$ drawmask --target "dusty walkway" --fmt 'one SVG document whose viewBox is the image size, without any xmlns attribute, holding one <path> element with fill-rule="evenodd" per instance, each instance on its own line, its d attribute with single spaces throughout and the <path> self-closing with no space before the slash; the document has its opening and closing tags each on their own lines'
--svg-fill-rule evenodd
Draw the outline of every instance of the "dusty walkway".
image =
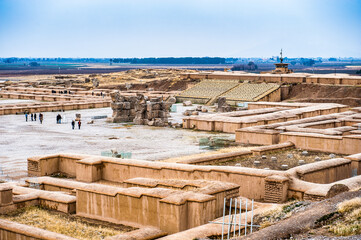
<svg viewBox="0 0 361 240">
<path fill-rule="evenodd" d="M 59 112 L 48 112 L 44 113 L 44 121 L 42 125 L 38 122 L 25 121 L 25 115 L 10 115 L 0 116 L 0 179 L 9 177 L 13 179 L 19 179 L 26 176 L 27 164 L 27 158 L 31 156 L 42 155 L 63 152 L 67 152 L 100 155 L 102 151 L 108 151 L 112 149 L 132 153 L 132 158 L 148 160 L 155 160 L 204 152 L 208 150 L 200 149 L 198 143 L 200 138 L 217 135 L 217 137 L 224 137 L 228 139 L 234 139 L 234 135 L 228 134 L 216 134 L 189 130 L 130 125 L 110 123 L 106 123 L 106 119 L 98 119 L 94 120 L 94 124 L 87 124 L 91 119 L 92 116 L 111 116 L 112 112 L 110 108 L 104 108 L 100 109 L 93 109 L 62 112 L 64 124 L 56 124 L 56 116 Z M 70 122 L 75 117 L 75 113 L 81 113 L 82 117 L 82 123 L 81 130 L 76 129 L 72 131 Z M 181 113 L 173 114 L 179 122 Z"/>
</svg>

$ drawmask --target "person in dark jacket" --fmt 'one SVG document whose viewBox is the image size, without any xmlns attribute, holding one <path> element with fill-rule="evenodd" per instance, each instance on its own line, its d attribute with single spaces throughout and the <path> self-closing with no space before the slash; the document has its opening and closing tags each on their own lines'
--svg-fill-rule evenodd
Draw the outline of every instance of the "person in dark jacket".
<svg viewBox="0 0 361 240">
<path fill-rule="evenodd" d="M 43 119 L 43 114 L 41 113 L 39 113 L 39 120 L 42 125 Z"/>
<path fill-rule="evenodd" d="M 60 114 L 58 114 L 56 118 L 57 122 L 57 124 L 61 124 L 61 120 L 62 118 Z"/>
</svg>

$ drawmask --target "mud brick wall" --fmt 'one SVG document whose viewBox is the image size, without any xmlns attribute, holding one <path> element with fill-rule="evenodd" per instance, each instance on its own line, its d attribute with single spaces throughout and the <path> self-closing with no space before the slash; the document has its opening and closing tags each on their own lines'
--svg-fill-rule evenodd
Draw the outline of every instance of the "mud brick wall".
<svg viewBox="0 0 361 240">
<path fill-rule="evenodd" d="M 270 176 L 272 177 L 267 177 L 265 180 L 265 186 L 264 201 L 266 202 L 281 203 L 286 201 L 287 199 L 288 185 L 288 178 L 279 176 Z"/>
</svg>

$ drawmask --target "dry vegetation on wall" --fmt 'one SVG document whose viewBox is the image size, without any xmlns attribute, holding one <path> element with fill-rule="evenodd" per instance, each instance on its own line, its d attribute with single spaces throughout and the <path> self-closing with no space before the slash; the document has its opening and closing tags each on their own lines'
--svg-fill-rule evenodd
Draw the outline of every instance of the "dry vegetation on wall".
<svg viewBox="0 0 361 240">
<path fill-rule="evenodd" d="M 98 240 L 103 239 L 108 236 L 112 236 L 116 235 L 133 230 L 133 228 L 125 226 L 121 227 L 113 228 L 103 225 L 85 222 L 85 221 L 76 217 L 69 216 L 56 212 L 51 211 L 37 207 L 29 207 L 20 209 L 7 215 L 0 216 L 1 218 L 12 221 L 32 226 L 54 232 L 69 236 L 74 238 L 87 240 L 90 239 Z"/>
</svg>

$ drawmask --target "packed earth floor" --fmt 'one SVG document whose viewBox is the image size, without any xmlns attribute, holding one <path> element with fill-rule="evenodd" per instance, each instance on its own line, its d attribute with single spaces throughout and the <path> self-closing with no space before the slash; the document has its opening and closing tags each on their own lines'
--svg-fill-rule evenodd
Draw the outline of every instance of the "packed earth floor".
<svg viewBox="0 0 361 240">
<path fill-rule="evenodd" d="M 61 112 L 43 112 L 44 116 L 43 125 L 38 121 L 30 121 L 30 115 L 27 123 L 24 115 L 8 115 L 0 116 L 0 179 L 11 180 L 18 180 L 27 176 L 27 157 L 64 152 L 84 154 L 101 155 L 101 153 L 115 149 L 119 152 L 126 152 L 131 154 L 131 158 L 145 160 L 157 160 L 209 151 L 208 149 L 199 146 L 199 140 L 213 136 L 234 141 L 234 134 L 213 133 L 171 128 L 169 127 L 162 128 L 122 123 L 107 123 L 106 118 L 96 119 L 91 119 L 97 116 L 106 117 L 110 117 L 112 113 L 111 108 L 103 108 L 99 109 L 92 109 Z M 179 106 L 176 113 L 171 113 L 172 118 L 170 120 L 173 122 L 181 122 L 181 117 L 184 110 L 183 106 Z M 75 129 L 72 131 L 71 122 L 75 117 L 76 112 L 81 114 L 82 123 L 80 131 L 76 123 Z M 56 116 L 60 113 L 63 117 L 61 125 L 56 123 Z M 94 124 L 87 124 L 93 120 Z"/>
</svg>

